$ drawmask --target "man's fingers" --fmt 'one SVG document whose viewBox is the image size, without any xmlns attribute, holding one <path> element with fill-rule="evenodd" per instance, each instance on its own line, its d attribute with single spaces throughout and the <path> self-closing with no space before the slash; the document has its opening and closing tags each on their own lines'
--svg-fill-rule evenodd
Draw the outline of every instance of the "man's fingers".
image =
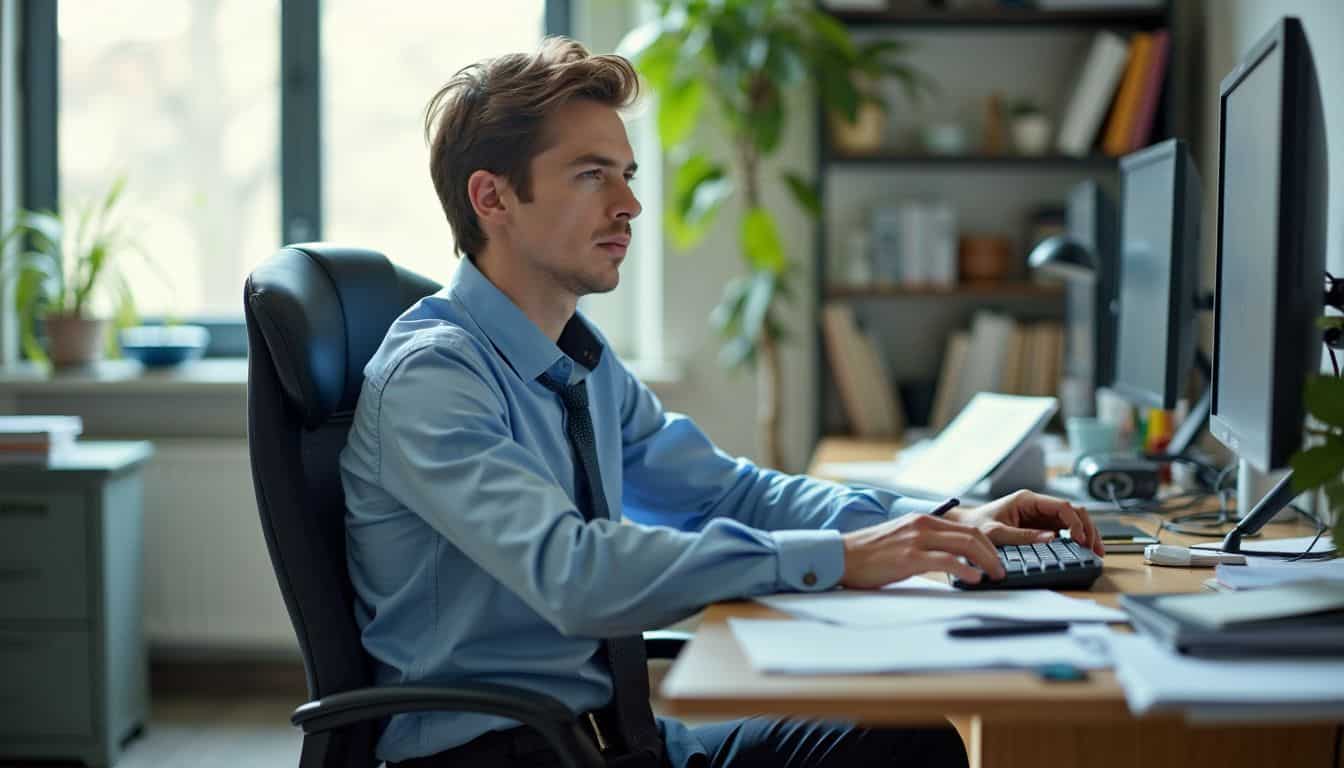
<svg viewBox="0 0 1344 768">
<path fill-rule="evenodd" d="M 996 552 L 986 537 L 981 534 L 977 536 L 969 532 L 947 532 L 935 531 L 922 536 L 918 542 L 919 546 L 929 551 L 949 553 L 966 557 L 977 566 L 995 578 L 1002 578 L 1004 574 Z"/>
<path fill-rule="evenodd" d="M 997 545 L 1015 545 L 1041 543 L 1049 542 L 1054 537 L 1054 533 L 1050 531 L 1021 528 L 999 524 L 990 528 L 987 533 L 991 541 Z"/>
<path fill-rule="evenodd" d="M 1091 531 L 1087 530 L 1087 525 L 1070 504 L 1066 502 L 1049 502 L 1045 499 L 1037 499 L 1038 509 L 1045 503 L 1047 507 L 1041 511 L 1054 512 L 1056 517 L 1068 530 L 1068 535 L 1081 545 L 1090 546 L 1095 530 Z"/>
<path fill-rule="evenodd" d="M 921 571 L 940 571 L 949 573 L 962 580 L 971 583 L 979 583 L 984 576 L 981 570 L 976 568 L 957 557 L 943 552 L 927 552 L 919 560 Z"/>
<path fill-rule="evenodd" d="M 1105 551 L 1104 544 L 1102 538 L 1099 534 L 1094 521 L 1091 520 L 1090 516 L 1085 509 L 1077 507 L 1073 507 L 1087 527 L 1088 533 L 1088 542 L 1093 550 L 1098 555 L 1104 555 Z"/>
</svg>

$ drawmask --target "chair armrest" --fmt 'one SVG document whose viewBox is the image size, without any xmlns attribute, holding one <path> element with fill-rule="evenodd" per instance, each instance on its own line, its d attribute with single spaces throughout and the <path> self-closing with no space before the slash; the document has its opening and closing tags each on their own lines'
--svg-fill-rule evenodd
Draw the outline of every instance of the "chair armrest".
<svg viewBox="0 0 1344 768">
<path fill-rule="evenodd" d="M 545 694 L 513 686 L 479 683 L 444 686 L 376 686 L 345 691 L 303 704 L 294 711 L 290 721 L 307 733 L 317 733 L 403 713 L 422 711 L 454 711 L 484 713 L 510 718 L 537 730 L 555 750 L 566 768 L 589 768 L 605 765 L 595 747 L 581 731 L 574 714 L 558 700 Z"/>
<path fill-rule="evenodd" d="M 691 633 L 671 630 L 644 631 L 643 636 L 645 643 L 646 656 L 651 659 L 675 659 L 691 637 Z"/>
</svg>

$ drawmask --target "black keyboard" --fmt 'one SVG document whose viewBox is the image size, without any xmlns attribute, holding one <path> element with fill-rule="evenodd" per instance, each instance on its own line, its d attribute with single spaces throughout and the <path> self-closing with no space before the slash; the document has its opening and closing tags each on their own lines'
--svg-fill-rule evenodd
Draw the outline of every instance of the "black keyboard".
<svg viewBox="0 0 1344 768">
<path fill-rule="evenodd" d="M 1040 588 L 1060 590 L 1086 590 L 1102 573 L 1102 559 L 1090 550 L 1067 539 L 1056 539 L 1046 543 L 1019 545 L 1005 545 L 997 547 L 998 556 L 1006 571 L 1005 579 L 998 580 L 984 578 L 978 583 L 969 583 L 954 577 L 952 583 L 955 587 L 968 590 L 991 589 Z"/>
</svg>

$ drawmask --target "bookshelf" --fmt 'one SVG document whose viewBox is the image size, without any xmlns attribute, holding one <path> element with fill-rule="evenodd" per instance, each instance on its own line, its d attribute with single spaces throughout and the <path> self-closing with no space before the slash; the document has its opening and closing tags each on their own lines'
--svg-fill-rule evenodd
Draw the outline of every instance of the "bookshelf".
<svg viewBox="0 0 1344 768">
<path fill-rule="evenodd" d="M 827 116 L 818 104 L 816 167 L 823 212 L 816 234 L 815 283 L 818 310 L 835 301 L 851 307 L 863 328 L 874 335 L 891 363 L 892 387 L 926 389 L 940 374 L 947 339 L 957 330 L 965 330 L 976 310 L 989 309 L 1028 324 L 1062 320 L 1065 294 L 1061 285 L 1035 282 L 1022 272 L 1000 282 L 936 286 L 844 283 L 842 274 L 832 278 L 845 235 L 856 227 L 856 211 L 868 205 L 933 196 L 958 206 L 958 231 L 984 234 L 987 229 L 1012 236 L 1024 263 L 1027 244 L 1025 210 L 1052 203 L 1062 207 L 1073 184 L 1095 178 L 1116 198 L 1118 191 L 1118 159 L 1101 151 L 1108 113 L 1090 153 L 1074 156 L 1050 151 L 1037 155 L 980 151 L 974 129 L 965 154 L 928 154 L 917 148 L 918 141 L 886 142 L 876 150 L 861 153 L 843 152 L 832 144 Z M 1020 78 L 1023 91 L 1072 84 L 1093 37 L 1105 31 L 1128 38 L 1135 33 L 1168 29 L 1172 40 L 1149 144 L 1180 133 L 1174 83 L 1181 79 L 1181 24 L 1171 2 L 1156 6 L 1058 10 L 1005 6 L 960 9 L 918 8 L 909 0 L 893 0 L 891 9 L 876 11 L 826 10 L 860 39 L 896 38 L 914 43 L 915 63 L 939 81 L 944 68 L 955 73 L 940 85 L 945 98 L 956 99 L 960 88 L 969 104 L 992 90 L 1014 98 L 1013 76 Z M 818 438 L 850 434 L 818 318 L 816 332 L 816 405 Z M 1057 133 L 1067 93 L 1060 93 L 1056 103 L 1045 102 Z M 957 58 L 975 58 L 974 63 L 958 63 Z M 1003 224 L 1017 216 L 1018 227 Z M 956 70 L 972 73 L 958 79 Z M 1023 194 L 1038 198 L 1025 203 Z"/>
</svg>

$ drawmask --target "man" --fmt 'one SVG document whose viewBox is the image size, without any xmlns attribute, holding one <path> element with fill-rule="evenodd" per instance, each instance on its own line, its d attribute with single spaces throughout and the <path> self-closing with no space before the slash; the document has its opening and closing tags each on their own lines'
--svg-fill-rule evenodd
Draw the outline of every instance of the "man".
<svg viewBox="0 0 1344 768">
<path fill-rule="evenodd" d="M 1082 542 L 1099 541 L 1086 515 L 1061 502 L 1026 493 L 936 519 L 929 504 L 765 470 L 721 453 L 689 419 L 669 412 L 622 364 L 575 306 L 582 295 L 615 290 L 640 206 L 629 185 L 637 168 L 619 112 L 637 97 L 637 76 L 624 58 L 590 55 L 575 42 L 551 38 L 534 54 L 505 56 L 465 68 L 434 97 L 427 115 L 432 177 L 463 259 L 449 287 L 418 303 L 398 319 L 370 363 L 341 466 L 348 507 L 348 555 L 362 637 L 381 683 L 496 682 L 537 690 L 567 704 L 612 765 L 965 765 L 965 750 L 953 729 L 868 730 L 840 724 L 751 719 L 693 729 L 649 714 L 639 633 L 686 617 L 710 602 L 780 591 L 875 587 L 926 571 L 946 571 L 970 580 L 1003 575 L 990 543 L 1045 541 L 1061 526 Z M 378 744 L 379 756 L 395 766 L 534 765 L 554 758 L 533 733 L 504 718 L 466 713 L 421 713 L 393 717 Z"/>
</svg>

